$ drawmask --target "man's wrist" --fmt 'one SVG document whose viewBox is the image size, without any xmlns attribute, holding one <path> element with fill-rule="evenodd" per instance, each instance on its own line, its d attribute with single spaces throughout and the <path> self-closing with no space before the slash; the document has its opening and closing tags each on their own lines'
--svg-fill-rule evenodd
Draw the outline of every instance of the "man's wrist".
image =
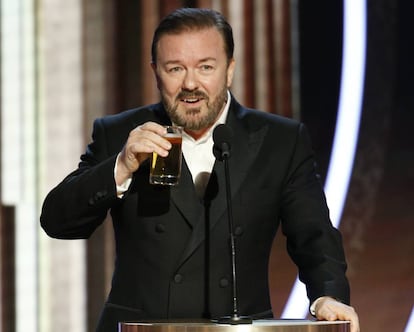
<svg viewBox="0 0 414 332">
<path fill-rule="evenodd" d="M 311 315 L 315 317 L 316 315 L 316 306 L 322 299 L 322 297 L 317 298 L 315 301 L 314 300 L 310 307 L 309 310 L 311 314 Z"/>
<path fill-rule="evenodd" d="M 320 303 L 321 302 L 327 299 L 333 300 L 335 301 L 339 301 L 334 298 L 330 296 L 322 296 L 318 298 L 311 304 L 311 305 L 309 309 L 310 314 L 315 317 L 317 312 L 318 306 Z"/>
</svg>

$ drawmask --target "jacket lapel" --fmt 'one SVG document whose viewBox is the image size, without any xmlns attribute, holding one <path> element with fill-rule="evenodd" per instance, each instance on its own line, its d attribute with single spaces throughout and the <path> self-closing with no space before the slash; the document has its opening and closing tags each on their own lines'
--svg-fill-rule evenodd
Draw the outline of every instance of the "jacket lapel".
<svg viewBox="0 0 414 332">
<path fill-rule="evenodd" d="M 196 193 L 191 174 L 186 163 L 183 157 L 182 164 L 182 168 L 180 180 L 178 185 L 171 188 L 171 199 L 172 201 L 180 211 L 185 218 L 188 224 L 192 227 L 196 224 L 203 212 L 202 203 L 198 197 Z"/>
<path fill-rule="evenodd" d="M 250 128 L 248 120 L 243 117 L 245 110 L 233 99 L 226 123 L 233 130 L 233 142 L 231 146 L 231 156 L 229 159 L 229 166 L 231 193 L 232 200 L 241 187 L 243 182 L 252 163 L 255 162 L 257 154 L 262 143 L 267 130 L 267 126 L 255 128 Z M 216 161 L 206 190 L 205 207 L 198 215 L 198 219 L 194 226 L 193 233 L 181 258 L 178 267 L 184 263 L 193 253 L 205 239 L 206 224 L 211 229 L 221 220 L 227 221 L 227 208 L 226 189 L 225 170 L 223 162 Z M 185 194 L 185 187 L 181 193 L 188 198 L 189 193 Z M 195 190 L 191 195 L 195 196 Z M 205 209 L 209 209 L 206 213 Z"/>
</svg>

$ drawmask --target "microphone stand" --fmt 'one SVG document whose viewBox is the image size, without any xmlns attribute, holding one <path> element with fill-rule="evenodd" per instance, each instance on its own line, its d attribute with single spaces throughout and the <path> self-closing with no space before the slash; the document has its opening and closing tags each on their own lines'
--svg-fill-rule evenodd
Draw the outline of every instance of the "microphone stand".
<svg viewBox="0 0 414 332">
<path fill-rule="evenodd" d="M 232 275 L 232 280 L 233 312 L 231 316 L 222 317 L 218 321 L 218 323 L 223 324 L 229 324 L 233 325 L 242 324 L 251 324 L 253 320 L 249 317 L 239 315 L 238 301 L 237 292 L 237 282 L 236 259 L 236 247 L 234 231 L 232 208 L 231 195 L 230 178 L 229 165 L 228 160 L 230 156 L 229 149 L 223 149 L 221 155 L 224 165 L 225 171 L 226 193 L 227 206 L 230 237 L 231 251 Z"/>
</svg>

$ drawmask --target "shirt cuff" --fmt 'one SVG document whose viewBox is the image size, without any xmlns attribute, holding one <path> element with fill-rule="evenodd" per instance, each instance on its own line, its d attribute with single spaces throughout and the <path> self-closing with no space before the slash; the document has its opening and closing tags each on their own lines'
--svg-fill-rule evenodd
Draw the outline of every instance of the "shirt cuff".
<svg viewBox="0 0 414 332">
<path fill-rule="evenodd" d="M 131 177 L 127 179 L 121 184 L 120 185 L 116 185 L 117 195 L 118 198 L 123 198 L 124 194 L 129 188 L 130 185 L 132 181 L 132 177 Z M 116 176 L 118 162 L 119 154 L 116 159 L 114 170 L 114 178 L 115 180 Z"/>
<path fill-rule="evenodd" d="M 312 316 L 316 317 L 316 311 L 315 311 L 317 303 L 323 298 L 321 297 L 320 297 L 316 299 L 311 305 L 309 310 Z"/>
</svg>

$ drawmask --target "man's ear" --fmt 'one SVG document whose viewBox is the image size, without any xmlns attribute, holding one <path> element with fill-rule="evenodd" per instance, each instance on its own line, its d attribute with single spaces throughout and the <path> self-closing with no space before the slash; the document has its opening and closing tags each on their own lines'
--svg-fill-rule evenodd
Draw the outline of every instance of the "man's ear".
<svg viewBox="0 0 414 332">
<path fill-rule="evenodd" d="M 157 73 L 157 67 L 156 63 L 152 62 L 151 63 L 151 67 L 153 71 L 156 81 L 157 85 L 157 88 L 160 89 L 160 84 L 161 84 L 159 76 Z"/>
<path fill-rule="evenodd" d="M 235 60 L 233 57 L 229 62 L 227 70 L 227 87 L 229 88 L 231 86 L 234 74 L 235 68 Z"/>
</svg>

